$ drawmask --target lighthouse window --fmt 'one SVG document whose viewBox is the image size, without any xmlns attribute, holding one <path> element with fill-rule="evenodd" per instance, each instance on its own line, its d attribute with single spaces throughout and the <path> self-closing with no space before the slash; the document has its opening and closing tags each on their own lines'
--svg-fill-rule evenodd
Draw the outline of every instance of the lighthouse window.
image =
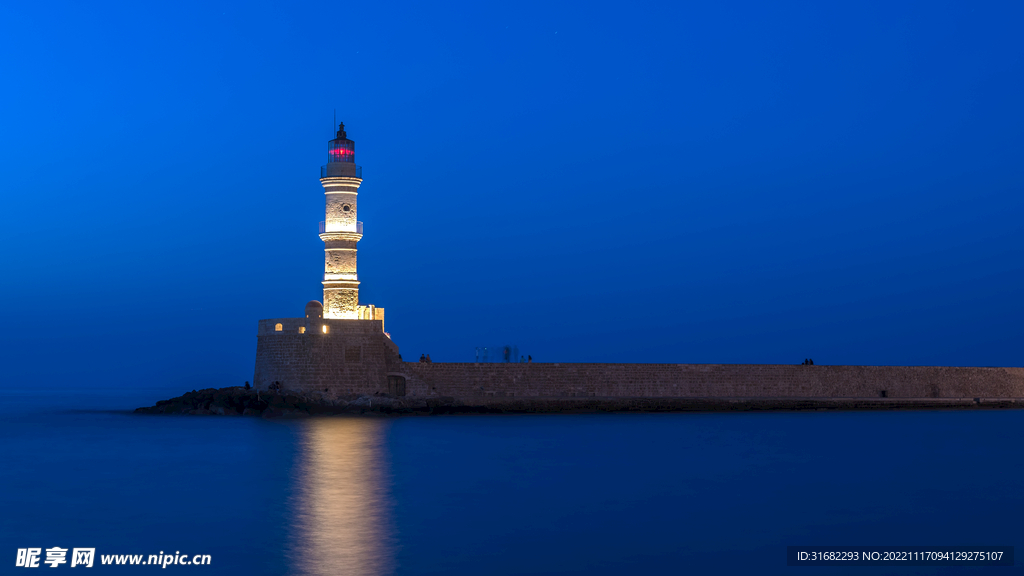
<svg viewBox="0 0 1024 576">
<path fill-rule="evenodd" d="M 343 211 L 348 212 L 350 211 L 350 206 L 346 204 L 346 205 L 343 206 Z"/>
<path fill-rule="evenodd" d="M 283 326 L 281 323 L 277 323 L 275 326 L 275 331 L 281 331 L 283 330 Z"/>
<path fill-rule="evenodd" d="M 341 137 L 329 142 L 329 162 L 346 162 L 350 163 L 354 162 L 354 142 Z"/>
</svg>

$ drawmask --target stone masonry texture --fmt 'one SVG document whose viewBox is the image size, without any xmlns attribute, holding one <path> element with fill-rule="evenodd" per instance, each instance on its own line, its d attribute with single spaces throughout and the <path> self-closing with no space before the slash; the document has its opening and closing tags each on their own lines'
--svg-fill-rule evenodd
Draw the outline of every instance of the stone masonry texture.
<svg viewBox="0 0 1024 576">
<path fill-rule="evenodd" d="M 396 345 L 383 333 L 381 321 L 291 318 L 261 320 L 259 326 L 254 384 L 261 390 L 278 381 L 284 389 L 333 396 L 388 393 L 388 376 L 404 377 L 406 396 L 413 398 L 443 397 L 474 405 L 502 404 L 522 399 L 570 399 L 653 398 L 880 399 L 1024 399 L 1024 368 L 977 367 L 780 365 L 511 363 L 498 364 L 402 362 Z M 324 335 L 321 326 L 327 325 L 330 331 Z M 279 322 L 283 330 L 274 330 Z"/>
<path fill-rule="evenodd" d="M 259 390 L 264 390 L 276 382 L 286 389 L 329 396 L 374 393 L 386 388 L 388 367 L 399 364 L 398 349 L 383 332 L 381 320 L 358 320 L 285 318 L 262 320 L 259 324 L 254 385 Z M 282 324 L 282 331 L 276 331 L 276 324 Z M 323 332 L 323 326 L 328 326 L 328 333 Z"/>
<path fill-rule="evenodd" d="M 429 363 L 403 363 L 401 372 L 407 378 L 407 394 L 417 396 L 439 395 L 467 399 L 542 397 L 725 398 L 1019 398 L 1024 397 L 1024 368 L 896 366 L 712 365 L 688 364 L 473 364 Z"/>
</svg>

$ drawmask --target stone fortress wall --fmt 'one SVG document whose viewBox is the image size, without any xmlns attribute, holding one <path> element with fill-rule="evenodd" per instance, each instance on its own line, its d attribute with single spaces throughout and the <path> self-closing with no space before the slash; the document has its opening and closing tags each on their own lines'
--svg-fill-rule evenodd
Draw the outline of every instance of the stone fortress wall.
<svg viewBox="0 0 1024 576">
<path fill-rule="evenodd" d="M 834 399 L 851 398 L 927 399 L 1024 398 L 1024 368 L 972 367 L 676 364 L 475 363 L 438 363 L 402 362 L 397 346 L 384 334 L 380 320 L 294 319 L 261 320 L 259 327 L 254 385 L 261 390 L 278 381 L 284 389 L 331 396 L 384 394 L 417 398 L 448 397 L 470 405 L 500 404 L 510 399 L 629 398 L 716 398 Z"/>
<path fill-rule="evenodd" d="M 451 396 L 465 401 L 471 399 L 540 397 L 651 398 L 928 398 L 1024 398 L 1024 368 L 895 366 L 750 365 L 690 364 L 526 364 L 420 363 L 403 363 L 400 372 L 406 376 L 406 394 L 418 396 Z"/>
<path fill-rule="evenodd" d="M 383 333 L 383 322 L 379 320 L 354 320 L 311 318 L 283 318 L 261 320 L 258 327 L 256 360 L 253 384 L 259 390 L 266 390 L 276 382 L 286 389 L 307 393 L 317 392 L 332 396 L 373 393 L 387 389 L 387 371 L 389 366 L 399 363 L 397 346 Z"/>
</svg>

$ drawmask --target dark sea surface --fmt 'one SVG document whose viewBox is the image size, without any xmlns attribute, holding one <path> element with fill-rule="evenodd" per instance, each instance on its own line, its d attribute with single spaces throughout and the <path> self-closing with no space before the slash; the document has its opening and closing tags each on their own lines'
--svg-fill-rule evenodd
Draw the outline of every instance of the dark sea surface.
<svg viewBox="0 0 1024 576">
<path fill-rule="evenodd" d="M 150 392 L 37 390 L 11 394 L 2 409 L 0 456 L 0 529 L 6 557 L 0 573 L 24 573 L 14 566 L 17 547 L 97 547 L 96 565 L 86 573 L 154 573 L 156 566 L 100 566 L 101 554 L 211 554 L 211 566 L 169 566 L 161 573 L 220 574 L 873 574 L 1024 573 L 1020 559 L 1013 568 L 811 568 L 786 566 L 786 545 L 1024 545 L 1024 467 L 1020 453 L 1024 411 L 726 413 L 377 417 L 345 417 L 271 421 L 254 418 L 142 416 L 129 409 L 155 400 Z"/>
</svg>

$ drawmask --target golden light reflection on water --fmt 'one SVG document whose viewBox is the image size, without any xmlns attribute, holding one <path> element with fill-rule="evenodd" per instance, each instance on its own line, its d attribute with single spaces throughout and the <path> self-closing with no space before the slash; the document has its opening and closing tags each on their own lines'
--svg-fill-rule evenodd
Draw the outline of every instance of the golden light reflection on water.
<svg viewBox="0 0 1024 576">
<path fill-rule="evenodd" d="M 292 520 L 291 565 L 296 574 L 333 575 L 339 574 L 368 575 L 388 574 L 392 571 L 392 541 L 390 521 L 390 508 L 384 439 L 387 422 L 364 418 L 317 418 L 304 422 L 301 452 L 298 458 L 295 496 L 291 508 Z"/>
</svg>

